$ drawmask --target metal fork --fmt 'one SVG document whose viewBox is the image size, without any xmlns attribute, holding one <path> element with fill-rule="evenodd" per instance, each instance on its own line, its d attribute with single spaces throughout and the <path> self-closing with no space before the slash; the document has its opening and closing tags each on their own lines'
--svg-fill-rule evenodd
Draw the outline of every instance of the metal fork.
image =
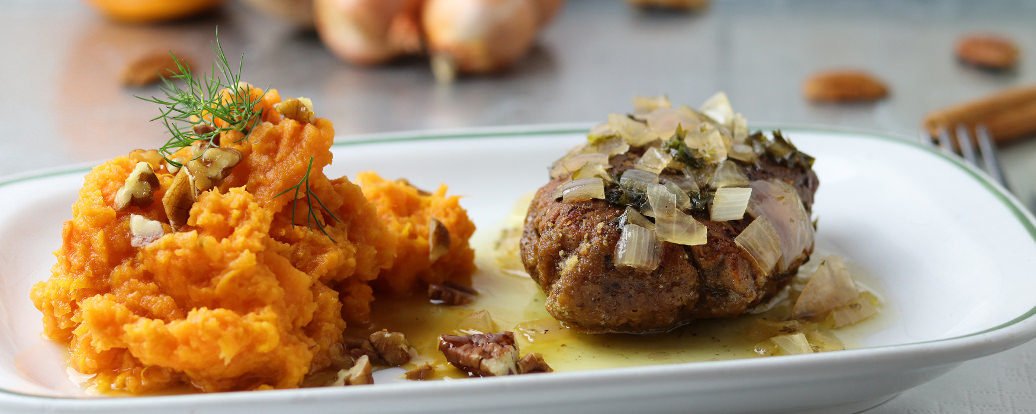
<svg viewBox="0 0 1036 414">
<path fill-rule="evenodd" d="M 1006 190 L 1011 191 L 1005 178 L 997 152 L 996 146 L 993 144 L 987 128 L 983 124 L 975 127 L 975 138 L 972 137 L 968 127 L 962 124 L 956 126 L 954 135 L 945 128 L 940 128 L 934 139 L 935 143 L 946 153 L 958 156 L 968 163 L 984 171 Z M 928 145 L 933 145 L 933 138 L 926 133 L 922 133 L 920 138 L 922 142 Z"/>
</svg>

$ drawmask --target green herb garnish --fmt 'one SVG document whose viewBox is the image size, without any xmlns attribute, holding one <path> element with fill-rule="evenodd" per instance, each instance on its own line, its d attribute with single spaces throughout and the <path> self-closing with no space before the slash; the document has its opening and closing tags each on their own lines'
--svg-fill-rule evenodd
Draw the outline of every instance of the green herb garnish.
<svg viewBox="0 0 1036 414">
<path fill-rule="evenodd" d="M 772 134 L 774 138 L 773 143 L 767 147 L 767 153 L 774 157 L 778 161 L 783 161 L 787 165 L 793 167 L 799 167 L 807 170 L 811 168 L 815 159 L 811 156 L 798 150 L 797 147 L 784 137 L 780 130 L 775 130 Z"/>
<path fill-rule="evenodd" d="M 334 243 L 335 239 L 327 233 L 325 223 L 322 222 L 317 212 L 313 207 L 315 202 L 324 212 L 336 221 L 342 222 L 320 199 L 311 189 L 309 180 L 314 159 L 311 155 L 304 177 L 298 183 L 282 191 L 273 197 L 277 198 L 294 190 L 292 203 L 291 222 L 293 227 L 297 224 L 295 212 L 300 192 L 304 192 L 305 199 L 309 207 L 306 225 L 311 226 L 315 222 L 318 229 Z"/>
<path fill-rule="evenodd" d="M 620 184 L 609 184 L 605 190 L 605 200 L 614 206 L 623 207 L 629 206 L 639 210 L 643 209 L 647 205 L 648 201 L 645 192 L 629 186 L 624 186 Z"/>
<path fill-rule="evenodd" d="M 218 138 L 223 132 L 240 131 L 246 135 L 261 119 L 261 108 L 256 107 L 263 97 L 251 98 L 250 87 L 242 87 L 241 78 L 244 62 L 243 54 L 236 72 L 229 63 L 219 41 L 217 32 L 214 48 L 216 59 L 208 75 L 196 77 L 180 58 L 172 54 L 178 70 L 168 78 L 163 76 L 161 90 L 165 97 L 138 98 L 161 106 L 160 114 L 151 121 L 161 120 L 172 137 L 157 150 L 171 165 L 182 166 L 180 162 L 168 158 L 175 152 L 196 142 L 205 142 L 211 145 L 219 145 Z M 219 119 L 226 122 L 225 126 L 208 125 L 206 117 L 212 120 Z M 232 99 L 224 99 L 222 90 L 232 88 Z"/>
<path fill-rule="evenodd" d="M 678 123 L 675 134 L 663 143 L 662 149 L 669 153 L 674 159 L 694 169 L 703 168 L 706 164 L 705 159 L 696 150 L 689 148 L 685 141 L 686 133 Z"/>
</svg>

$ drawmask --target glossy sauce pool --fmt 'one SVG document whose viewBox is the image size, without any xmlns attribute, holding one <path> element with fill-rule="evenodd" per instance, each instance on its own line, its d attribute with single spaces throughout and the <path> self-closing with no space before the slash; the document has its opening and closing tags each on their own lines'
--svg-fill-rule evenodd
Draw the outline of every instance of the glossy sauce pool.
<svg viewBox="0 0 1036 414">
<path fill-rule="evenodd" d="M 474 287 L 480 293 L 472 303 L 460 306 L 434 305 L 421 295 L 408 298 L 378 298 L 373 305 L 371 326 L 353 327 L 353 334 L 358 336 L 373 330 L 386 329 L 404 333 L 419 356 L 404 368 L 430 363 L 435 369 L 434 377 L 466 377 L 464 373 L 450 366 L 437 348 L 439 335 L 469 333 L 473 331 L 513 331 L 522 355 L 534 352 L 542 354 L 546 362 L 556 371 L 574 371 L 647 365 L 762 357 L 755 349 L 762 342 L 793 329 L 794 322 L 787 322 L 790 312 L 790 300 L 781 301 L 768 311 L 735 318 L 699 321 L 667 333 L 646 335 L 611 334 L 599 335 L 582 334 L 563 326 L 546 312 L 544 306 L 545 296 L 528 276 L 514 267 L 521 266 L 513 255 L 500 255 L 499 243 L 516 243 L 515 237 L 498 239 L 499 229 L 477 233 L 473 241 L 479 270 L 474 278 Z M 879 328 L 887 314 L 884 310 L 876 316 L 852 326 L 827 332 L 813 345 L 825 351 L 853 347 L 843 337 L 858 338 Z M 489 312 L 494 326 L 486 326 L 485 315 L 476 315 L 480 311 Z M 865 276 L 862 285 L 874 287 Z M 502 228 L 515 230 L 513 221 Z M 861 269 L 853 268 L 854 275 L 859 275 Z M 514 252 L 518 247 L 503 245 Z M 852 334 L 838 338 L 843 331 Z M 814 258 L 824 257 L 814 253 Z"/>
</svg>

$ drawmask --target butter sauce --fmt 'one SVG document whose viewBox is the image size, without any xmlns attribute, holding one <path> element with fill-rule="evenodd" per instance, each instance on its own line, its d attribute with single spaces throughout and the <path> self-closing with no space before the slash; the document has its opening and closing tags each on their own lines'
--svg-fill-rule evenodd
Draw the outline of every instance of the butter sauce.
<svg viewBox="0 0 1036 414">
<path fill-rule="evenodd" d="M 641 335 L 613 334 L 595 335 L 583 334 L 564 326 L 546 312 L 544 306 L 545 296 L 520 267 L 517 244 L 524 210 L 519 208 L 500 229 L 482 230 L 473 237 L 478 271 L 474 278 L 474 287 L 480 293 L 472 303 L 460 306 L 434 305 L 421 295 L 405 298 L 379 298 L 373 303 L 372 322 L 368 327 L 353 328 L 356 335 L 383 328 L 404 333 L 419 356 L 404 369 L 428 363 L 435 369 L 435 378 L 461 378 L 467 375 L 449 365 L 437 348 L 439 335 L 509 330 L 514 332 L 522 355 L 539 352 L 555 371 L 576 371 L 609 368 L 760 357 L 772 351 L 766 349 L 767 340 L 776 335 L 804 331 L 816 351 L 832 351 L 846 348 L 836 334 L 843 329 L 852 329 L 858 338 L 861 330 L 873 330 L 881 314 L 855 326 L 832 330 L 821 329 L 817 324 L 790 320 L 792 304 L 798 293 L 794 286 L 768 310 L 735 318 L 699 321 L 663 334 Z M 479 311 L 485 311 L 491 316 L 493 326 L 487 326 Z M 813 266 L 806 264 L 803 273 L 808 274 Z M 487 240 L 487 235 L 499 235 L 496 240 Z M 801 290 L 802 280 L 795 283 Z"/>
</svg>

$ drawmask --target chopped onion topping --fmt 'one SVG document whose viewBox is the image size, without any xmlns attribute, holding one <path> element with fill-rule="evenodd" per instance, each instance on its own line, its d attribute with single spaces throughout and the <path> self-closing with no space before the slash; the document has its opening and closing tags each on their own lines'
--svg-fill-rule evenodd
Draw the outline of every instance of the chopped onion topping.
<svg viewBox="0 0 1036 414">
<path fill-rule="evenodd" d="M 608 120 L 608 125 L 631 146 L 636 147 L 642 147 L 658 139 L 658 137 L 649 130 L 646 124 L 634 120 L 625 115 L 619 114 L 610 114 Z"/>
<path fill-rule="evenodd" d="M 749 204 L 748 211 L 754 217 L 766 217 L 775 230 L 780 239 L 782 254 L 778 264 L 778 271 L 785 271 L 814 244 L 814 230 L 808 214 L 795 188 L 780 180 L 770 180 L 768 181 L 754 181 L 749 184 L 753 190 Z"/>
<path fill-rule="evenodd" d="M 852 302 L 847 305 L 832 310 L 829 315 L 830 324 L 834 328 L 838 328 L 855 324 L 864 320 L 868 319 L 878 313 L 878 309 L 875 305 L 876 301 L 870 293 L 863 292 Z"/>
<path fill-rule="evenodd" d="M 710 210 L 710 219 L 713 221 L 722 221 L 741 220 L 747 208 L 750 197 L 752 192 L 751 188 L 724 187 L 717 189 Z"/>
<path fill-rule="evenodd" d="M 621 227 L 627 224 L 634 224 L 646 228 L 650 230 L 654 230 L 655 224 L 630 206 L 627 206 L 624 213 L 619 218 L 619 226 Z"/>
<path fill-rule="evenodd" d="M 614 265 L 630 267 L 643 271 L 653 271 L 660 265 L 662 249 L 655 235 L 651 230 L 635 224 L 625 224 L 622 228 L 620 238 L 616 245 Z"/>
<path fill-rule="evenodd" d="M 615 136 L 612 136 L 600 139 L 585 147 L 583 152 L 591 153 L 589 152 L 605 154 L 610 157 L 615 155 L 624 154 L 631 148 L 621 137 Z"/>
<path fill-rule="evenodd" d="M 819 319 L 824 317 L 833 310 L 853 303 L 859 296 L 859 292 L 844 262 L 838 256 L 833 256 L 824 259 L 807 283 L 793 306 L 793 316 L 798 319 Z"/>
<path fill-rule="evenodd" d="M 720 125 L 728 125 L 734 116 L 734 111 L 727 95 L 723 92 L 718 92 L 703 103 L 699 110 Z"/>
<path fill-rule="evenodd" d="M 625 266 L 644 271 L 654 271 L 662 261 L 662 246 L 652 231 L 636 225 L 629 224 L 624 226 L 622 235 L 618 236 L 618 241 L 615 245 L 615 256 L 614 263 L 615 267 Z"/>
<path fill-rule="evenodd" d="M 647 187 L 646 192 L 647 199 L 652 211 L 652 216 L 656 218 L 672 217 L 680 213 L 677 200 L 677 196 L 666 187 L 662 185 L 655 184 Z"/>
<path fill-rule="evenodd" d="M 746 117 L 739 113 L 735 113 L 733 119 L 732 118 L 731 129 L 732 140 L 734 144 L 743 144 L 746 140 L 748 136 L 748 129 Z"/>
<path fill-rule="evenodd" d="M 696 129 L 702 122 L 698 115 L 691 109 L 685 106 L 674 109 L 672 108 L 665 108 L 657 109 L 643 116 L 650 130 L 661 139 L 668 139 L 674 135 L 679 125 L 684 130 Z"/>
<path fill-rule="evenodd" d="M 682 190 L 685 194 L 692 193 L 696 193 L 700 192 L 700 188 L 697 183 L 694 177 L 683 174 L 675 175 L 674 173 L 673 174 L 660 176 L 661 181 L 666 184 L 671 189 L 667 183 L 671 183 Z"/>
<path fill-rule="evenodd" d="M 707 227 L 690 216 L 681 212 L 674 216 L 670 217 L 666 217 L 656 218 L 656 234 L 660 240 L 667 241 L 672 243 L 691 246 L 698 245 L 703 245 L 707 243 Z"/>
<path fill-rule="evenodd" d="M 588 178 L 578 179 L 566 182 L 560 185 L 555 192 L 555 197 L 561 196 L 562 202 L 571 203 L 585 201 L 592 199 L 605 199 L 603 179 L 594 177 L 596 178 Z"/>
<path fill-rule="evenodd" d="M 659 179 L 658 175 L 650 172 L 637 169 L 628 169 L 622 173 L 621 177 L 619 182 L 621 186 L 634 189 L 640 191 L 646 191 L 649 186 L 656 185 Z"/>
<path fill-rule="evenodd" d="M 571 175 L 573 180 L 587 178 L 597 177 L 609 182 L 613 181 L 605 166 L 600 164 L 590 164 L 588 163 Z"/>
<path fill-rule="evenodd" d="M 758 156 L 750 145 L 738 143 L 734 143 L 728 150 L 728 158 L 748 163 L 754 163 Z"/>
<path fill-rule="evenodd" d="M 691 216 L 682 212 L 678 206 L 678 198 L 664 186 L 656 184 L 648 188 L 646 193 L 652 214 L 655 218 L 655 232 L 660 240 L 683 245 L 701 245 L 707 243 L 707 227 L 700 223 Z"/>
<path fill-rule="evenodd" d="M 587 165 L 591 165 L 595 164 L 602 165 L 607 165 L 609 162 L 609 155 L 598 153 L 580 153 L 567 155 L 555 162 L 551 169 L 550 174 L 551 178 L 559 178 L 571 174 Z"/>
<path fill-rule="evenodd" d="M 780 240 L 775 230 L 766 217 L 761 216 L 753 220 L 739 235 L 735 237 L 735 243 L 747 252 L 754 260 L 756 264 L 763 273 L 768 274 L 772 271 L 781 256 L 781 251 Z"/>
<path fill-rule="evenodd" d="M 671 103 L 667 96 L 646 97 L 634 97 L 633 101 L 634 111 L 635 114 L 646 114 L 660 108 L 671 108 Z"/>
<path fill-rule="evenodd" d="M 813 353 L 812 347 L 804 334 L 800 332 L 795 334 L 775 336 L 769 339 L 777 348 L 780 354 L 785 355 L 792 355 Z"/>
<path fill-rule="evenodd" d="M 672 156 L 659 150 L 655 146 L 647 149 L 641 157 L 635 164 L 635 168 L 657 174 L 661 173 L 669 164 L 672 160 Z"/>
<path fill-rule="evenodd" d="M 723 161 L 727 158 L 726 144 L 718 129 L 708 124 L 702 124 L 699 128 L 692 129 L 687 132 L 684 140 L 688 148 L 697 150 L 703 157 L 706 162 L 710 164 L 717 164 Z"/>
<path fill-rule="evenodd" d="M 741 168 L 735 163 L 728 160 L 719 164 L 713 176 L 711 184 L 712 188 L 733 187 L 741 187 L 748 186 L 750 182 L 747 176 L 743 173 Z"/>
<path fill-rule="evenodd" d="M 667 180 L 662 183 L 670 192 L 676 196 L 676 204 L 679 209 L 686 209 L 691 207 L 691 200 L 688 194 L 678 185 L 671 181 Z"/>
<path fill-rule="evenodd" d="M 607 123 L 602 123 L 592 127 L 587 136 L 588 141 L 593 144 L 599 143 L 601 141 L 618 136 L 617 132 Z"/>
</svg>

